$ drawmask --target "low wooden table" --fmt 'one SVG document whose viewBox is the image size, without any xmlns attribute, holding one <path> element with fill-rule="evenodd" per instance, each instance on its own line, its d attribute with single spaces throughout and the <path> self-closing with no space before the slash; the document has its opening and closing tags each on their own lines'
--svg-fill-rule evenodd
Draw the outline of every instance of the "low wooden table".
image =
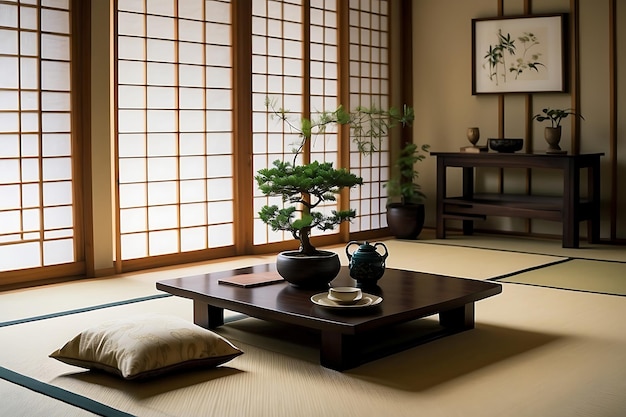
<svg viewBox="0 0 626 417">
<path fill-rule="evenodd" d="M 320 362 L 322 366 L 337 370 L 346 370 L 365 362 L 403 350 L 434 339 L 474 328 L 474 302 L 498 294 L 502 291 L 501 285 L 493 282 L 457 278 L 388 268 L 376 288 L 363 291 L 383 297 L 383 301 L 377 306 L 348 311 L 329 309 L 314 304 L 309 298 L 322 291 L 298 289 L 285 282 L 251 288 L 245 288 L 217 283 L 219 279 L 241 274 L 275 272 L 275 264 L 266 264 L 240 269 L 160 281 L 156 285 L 157 289 L 193 300 L 194 322 L 202 327 L 213 329 L 224 324 L 224 309 L 242 313 L 259 319 L 285 323 L 319 331 L 321 339 L 320 352 Z M 385 344 L 378 349 L 371 350 L 374 341 L 382 339 L 382 333 L 393 326 L 429 316 L 439 313 L 439 326 L 427 335 L 421 334 L 413 340 Z M 354 285 L 347 267 L 342 267 L 338 276 L 331 284 L 336 286 L 343 285 Z"/>
</svg>

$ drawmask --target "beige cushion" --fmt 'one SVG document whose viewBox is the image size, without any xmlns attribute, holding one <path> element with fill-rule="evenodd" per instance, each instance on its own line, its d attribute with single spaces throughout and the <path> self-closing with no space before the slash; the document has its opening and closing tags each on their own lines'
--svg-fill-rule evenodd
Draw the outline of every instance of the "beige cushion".
<svg viewBox="0 0 626 417">
<path fill-rule="evenodd" d="M 85 330 L 68 342 L 60 349 L 49 355 L 50 357 L 69 364 L 89 369 L 97 369 L 116 374 L 126 379 L 133 379 L 150 377 L 175 370 L 204 367 L 214 367 L 224 363 L 244 353 L 220 335 L 177 317 L 155 314 L 148 314 L 107 322 Z"/>
</svg>

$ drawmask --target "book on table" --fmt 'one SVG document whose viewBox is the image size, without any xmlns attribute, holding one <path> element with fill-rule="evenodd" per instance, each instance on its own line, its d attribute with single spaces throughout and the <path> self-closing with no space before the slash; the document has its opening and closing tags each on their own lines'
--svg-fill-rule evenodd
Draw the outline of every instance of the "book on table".
<svg viewBox="0 0 626 417">
<path fill-rule="evenodd" d="M 284 280 L 277 272 L 273 271 L 236 275 L 226 278 L 222 278 L 218 279 L 218 283 L 221 284 L 230 285 L 248 288 L 272 284 L 274 283 L 283 282 Z"/>
</svg>

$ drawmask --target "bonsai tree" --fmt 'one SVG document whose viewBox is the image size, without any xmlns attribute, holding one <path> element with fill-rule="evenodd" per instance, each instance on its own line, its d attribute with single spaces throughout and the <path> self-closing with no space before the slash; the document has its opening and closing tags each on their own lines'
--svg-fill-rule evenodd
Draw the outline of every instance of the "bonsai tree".
<svg viewBox="0 0 626 417">
<path fill-rule="evenodd" d="M 273 116 L 287 125 L 292 132 L 298 132 L 299 142 L 294 145 L 292 161 L 274 161 L 272 167 L 260 169 L 255 178 L 261 192 L 267 196 L 280 196 L 286 205 L 281 209 L 277 205 L 263 206 L 259 213 L 260 219 L 274 231 L 286 231 L 291 233 L 294 238 L 300 241 L 299 253 L 310 256 L 320 253 L 310 242 L 311 230 L 316 229 L 323 231 L 332 230 L 343 222 L 356 218 L 356 211 L 352 209 L 344 210 L 332 210 L 329 215 L 315 209 L 323 203 L 329 201 L 336 201 L 336 196 L 344 189 L 363 184 L 363 179 L 353 174 L 345 168 L 334 168 L 332 163 L 315 161 L 304 164 L 298 164 L 298 159 L 307 144 L 314 136 L 324 133 L 329 125 L 350 125 L 353 140 L 363 154 L 379 151 L 381 142 L 390 128 L 399 123 L 406 124 L 413 120 L 413 110 L 405 106 L 404 111 L 400 112 L 394 109 L 384 110 L 374 107 L 359 107 L 352 113 L 346 112 L 342 106 L 331 112 L 325 111 L 318 114 L 315 119 L 301 118 L 298 123 L 291 120 L 289 111 L 276 107 L 276 101 L 268 98 L 265 105 Z"/>
<path fill-rule="evenodd" d="M 584 116 L 575 113 L 573 109 L 556 109 L 544 108 L 541 113 L 534 115 L 532 119 L 535 119 L 540 122 L 550 120 L 552 128 L 560 127 L 561 120 L 571 115 L 579 117 L 584 120 Z"/>
<path fill-rule="evenodd" d="M 385 185 L 388 191 L 389 200 L 388 204 L 398 200 L 402 204 L 421 204 L 426 196 L 421 190 L 421 186 L 416 182 L 419 177 L 419 172 L 415 169 L 415 164 L 421 161 L 426 157 L 425 152 L 428 152 L 430 146 L 426 144 L 422 145 L 419 149 L 417 145 L 413 143 L 408 143 L 401 151 L 399 156 L 395 161 L 394 166 L 397 170 Z"/>
</svg>

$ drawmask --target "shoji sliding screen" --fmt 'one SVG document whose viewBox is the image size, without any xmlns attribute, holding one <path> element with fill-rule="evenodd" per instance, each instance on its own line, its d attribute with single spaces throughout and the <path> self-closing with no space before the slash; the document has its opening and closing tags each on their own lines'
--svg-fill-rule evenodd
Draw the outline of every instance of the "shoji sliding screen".
<svg viewBox="0 0 626 417">
<path fill-rule="evenodd" d="M 1 0 L 0 5 L 0 272 L 26 270 L 33 271 L 24 280 L 47 278 L 50 274 L 38 268 L 76 264 L 82 257 L 80 249 L 82 241 L 76 230 L 80 225 L 75 204 L 75 160 L 73 141 L 71 62 L 72 13 L 70 0 Z M 61 272 L 70 275 L 80 271 L 67 269 Z M 7 282 L 0 276 L 0 284 Z"/>
<path fill-rule="evenodd" d="M 376 107 L 386 109 L 390 106 L 388 27 L 389 6 L 388 1 L 362 0 L 352 0 L 350 2 L 349 18 L 350 102 L 353 107 L 359 105 Z M 353 142 L 350 151 L 350 170 L 364 178 L 362 187 L 352 189 L 350 196 L 351 206 L 357 209 L 357 217 L 350 225 L 350 232 L 366 231 L 386 227 L 386 190 L 383 186 L 389 177 L 390 164 L 389 139 L 387 138 L 381 142 L 381 151 L 366 155 L 360 154 Z"/>
<path fill-rule="evenodd" d="M 125 260 L 188 252 L 234 245 L 233 186 L 232 67 L 231 6 L 229 1 L 209 0 L 117 0 L 117 142 L 119 185 L 119 258 Z"/>
<path fill-rule="evenodd" d="M 292 121 L 298 125 L 302 116 L 315 119 L 318 112 L 337 109 L 338 103 L 338 50 L 337 5 L 335 1 L 316 0 L 308 2 L 298 0 L 256 1 L 252 3 L 253 23 L 252 27 L 253 109 L 253 171 L 270 166 L 275 159 L 292 160 L 292 151 L 299 143 L 299 137 L 290 128 L 271 116 L 265 106 L 266 97 L 275 102 L 277 108 L 288 110 Z M 297 163 L 302 163 L 303 159 L 338 163 L 338 132 L 331 127 L 322 135 L 315 135 Z M 256 217 L 254 221 L 254 244 L 262 244 L 294 239 L 289 233 L 273 232 Z M 262 206 L 268 204 L 282 205 L 279 197 L 264 197 L 255 186 L 254 207 L 255 217 Z M 317 209 L 329 211 L 338 207 L 335 203 Z M 337 233 L 337 229 L 324 234 Z M 313 231 L 313 235 L 319 235 L 320 231 Z"/>
</svg>

